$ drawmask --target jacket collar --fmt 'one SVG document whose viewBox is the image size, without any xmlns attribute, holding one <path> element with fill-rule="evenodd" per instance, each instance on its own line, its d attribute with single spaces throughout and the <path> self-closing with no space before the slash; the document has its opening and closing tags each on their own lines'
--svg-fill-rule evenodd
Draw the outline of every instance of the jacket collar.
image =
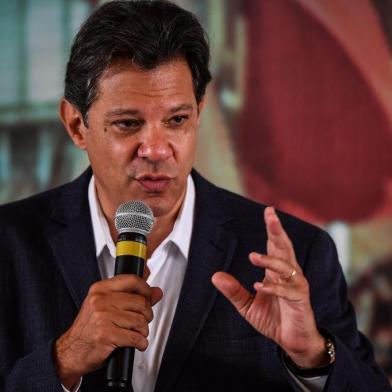
<svg viewBox="0 0 392 392">
<path fill-rule="evenodd" d="M 91 169 L 88 169 L 76 180 L 62 187 L 62 191 L 56 193 L 57 197 L 53 198 L 53 208 L 51 216 L 51 220 L 46 234 L 48 238 L 58 266 L 62 273 L 66 284 L 77 308 L 80 308 L 83 301 L 91 284 L 100 279 L 100 277 L 95 255 L 95 249 L 87 193 L 88 184 L 90 180 L 92 173 Z"/>
<path fill-rule="evenodd" d="M 196 191 L 195 216 L 188 265 L 174 318 L 159 372 L 155 390 L 161 392 L 170 391 L 179 375 L 183 364 L 190 353 L 214 303 L 217 293 L 211 282 L 211 276 L 218 271 L 225 271 L 229 268 L 238 240 L 227 228 L 233 217 L 231 207 L 223 192 L 206 180 L 193 169 L 192 174 Z M 56 260 L 77 308 L 81 305 L 91 284 L 100 279 L 96 258 L 87 191 L 92 172 L 90 168 L 75 181 L 63 187 L 55 200 L 47 235 Z"/>
<path fill-rule="evenodd" d="M 237 243 L 236 237 L 225 228 L 226 224 L 233 219 L 230 208 L 221 191 L 200 176 L 197 172 L 193 170 L 192 175 L 195 183 L 196 193 L 195 218 L 188 265 L 174 318 L 158 375 L 155 391 L 164 392 L 172 390 L 173 386 L 181 371 L 183 364 L 190 353 L 214 303 L 217 293 L 211 282 L 211 277 L 215 272 L 227 270 L 231 262 Z"/>
</svg>

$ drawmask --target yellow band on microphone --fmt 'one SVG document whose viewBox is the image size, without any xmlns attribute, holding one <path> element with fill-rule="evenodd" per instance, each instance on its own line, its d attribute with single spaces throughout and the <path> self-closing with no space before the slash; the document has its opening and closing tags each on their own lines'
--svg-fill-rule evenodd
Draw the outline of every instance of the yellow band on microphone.
<svg viewBox="0 0 392 392">
<path fill-rule="evenodd" d="M 116 256 L 135 256 L 141 258 L 145 260 L 146 258 L 146 254 L 147 246 L 139 242 L 131 241 L 118 241 L 116 247 Z"/>
</svg>

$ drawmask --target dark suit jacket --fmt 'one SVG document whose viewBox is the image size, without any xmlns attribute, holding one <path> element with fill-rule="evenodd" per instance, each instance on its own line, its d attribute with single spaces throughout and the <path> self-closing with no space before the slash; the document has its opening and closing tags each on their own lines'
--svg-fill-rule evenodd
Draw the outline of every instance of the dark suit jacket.
<svg viewBox="0 0 392 392">
<path fill-rule="evenodd" d="M 278 348 L 273 342 L 259 334 L 240 317 L 229 302 L 215 290 L 210 280 L 213 273 L 221 269 L 235 275 L 250 291 L 254 282 L 262 278 L 264 272 L 248 263 L 248 253 L 253 250 L 265 252 L 266 234 L 262 216 L 265 207 L 213 186 L 193 171 L 196 188 L 195 221 L 188 265 L 176 312 L 163 358 L 155 391 L 254 391 L 289 391 L 298 390 L 282 363 Z M 95 253 L 87 193 L 88 184 L 91 174 L 90 169 L 74 182 L 25 200 L 0 207 L 0 391 L 62 391 L 52 360 L 53 341 L 71 325 L 91 284 L 100 279 Z M 371 347 L 365 337 L 357 332 L 353 310 L 346 296 L 346 286 L 332 240 L 322 230 L 284 214 L 280 214 L 284 226 L 293 242 L 297 257 L 310 283 L 312 304 L 318 324 L 335 338 L 337 360 L 329 376 L 327 387 L 328 391 L 375 391 L 390 390 L 384 375 L 374 361 Z M 104 390 L 103 370 L 85 376 L 82 391 L 98 392 Z"/>
</svg>

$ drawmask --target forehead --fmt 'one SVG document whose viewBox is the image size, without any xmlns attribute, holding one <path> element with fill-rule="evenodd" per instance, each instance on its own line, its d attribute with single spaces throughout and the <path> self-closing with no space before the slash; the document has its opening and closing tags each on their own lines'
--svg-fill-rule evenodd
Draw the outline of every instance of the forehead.
<svg viewBox="0 0 392 392">
<path fill-rule="evenodd" d="M 122 100 L 142 101 L 146 99 L 163 100 L 195 100 L 192 76 L 190 69 L 186 61 L 182 59 L 176 59 L 160 64 L 151 70 L 146 70 L 125 61 L 115 63 L 108 67 L 100 78 L 98 85 L 98 100 L 109 101 L 113 104 Z"/>
</svg>

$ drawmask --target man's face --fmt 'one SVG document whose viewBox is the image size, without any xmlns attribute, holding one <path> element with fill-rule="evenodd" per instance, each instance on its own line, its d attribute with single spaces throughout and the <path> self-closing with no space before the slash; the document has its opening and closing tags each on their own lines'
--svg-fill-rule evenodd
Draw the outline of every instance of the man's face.
<svg viewBox="0 0 392 392">
<path fill-rule="evenodd" d="M 113 65 L 104 73 L 99 82 L 98 97 L 91 107 L 88 114 L 88 128 L 84 130 L 84 144 L 83 148 L 87 151 L 96 180 L 97 189 L 101 204 L 109 206 L 109 211 L 125 201 L 132 200 L 143 200 L 151 207 L 156 217 L 167 215 L 179 208 L 186 188 L 186 182 L 194 161 L 197 129 L 199 124 L 199 109 L 194 95 L 191 72 L 185 60 L 178 59 L 162 64 L 149 71 L 141 70 L 127 63 Z"/>
</svg>

